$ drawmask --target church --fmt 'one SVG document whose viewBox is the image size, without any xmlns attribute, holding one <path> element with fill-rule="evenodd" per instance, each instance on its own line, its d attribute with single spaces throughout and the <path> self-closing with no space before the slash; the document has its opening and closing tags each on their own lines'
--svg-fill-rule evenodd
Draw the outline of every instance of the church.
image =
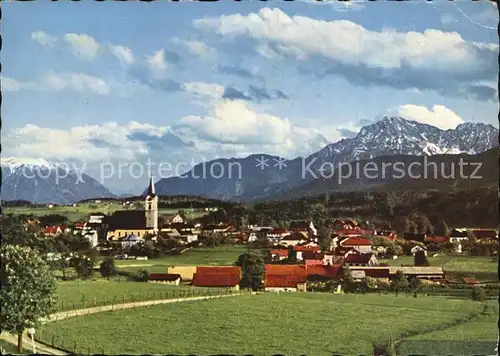
<svg viewBox="0 0 500 356">
<path fill-rule="evenodd" d="M 112 215 L 107 218 L 107 240 L 119 240 L 132 234 L 142 239 L 147 235 L 157 235 L 159 230 L 158 225 L 158 198 L 155 192 L 154 179 L 151 177 L 144 201 L 144 210 L 127 210 L 115 211 Z"/>
</svg>

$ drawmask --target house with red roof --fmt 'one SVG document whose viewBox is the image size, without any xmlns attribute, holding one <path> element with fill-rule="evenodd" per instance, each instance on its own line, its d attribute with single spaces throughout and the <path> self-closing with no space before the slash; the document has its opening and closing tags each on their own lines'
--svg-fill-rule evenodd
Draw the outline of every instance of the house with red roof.
<svg viewBox="0 0 500 356">
<path fill-rule="evenodd" d="M 308 260 L 304 260 L 306 266 L 323 266 L 323 260 L 321 259 L 306 259 Z"/>
<path fill-rule="evenodd" d="M 291 234 L 287 235 L 280 240 L 280 244 L 287 246 L 293 246 L 297 245 L 301 243 L 304 243 L 308 241 L 308 238 L 303 235 L 302 233 L 298 232 L 292 232 Z"/>
<path fill-rule="evenodd" d="M 306 272 L 308 281 L 320 281 L 335 280 L 337 281 L 341 279 L 342 275 L 342 266 L 338 265 L 324 266 L 326 265 L 306 265 Z"/>
<path fill-rule="evenodd" d="M 239 284 L 241 280 L 241 276 L 242 272 L 240 267 L 234 266 L 221 266 L 217 267 L 207 266 L 202 267 L 197 267 L 194 275 L 192 285 L 200 287 L 211 287 L 228 288 L 236 290 L 239 290 Z"/>
<path fill-rule="evenodd" d="M 359 254 L 360 252 L 354 248 L 350 247 L 337 246 L 330 252 L 325 253 L 324 256 L 323 260 L 325 265 L 342 264 L 340 265 L 344 264 L 344 261 L 347 255 L 352 254 Z"/>
<path fill-rule="evenodd" d="M 277 261 L 283 260 L 287 258 L 288 258 L 289 251 L 286 249 L 272 249 L 270 252 L 272 260 Z"/>
<path fill-rule="evenodd" d="M 365 266 L 369 267 L 378 266 L 378 262 L 374 254 L 372 253 L 365 253 L 361 254 L 349 254 L 345 257 L 344 261 L 344 265 L 349 266 Z"/>
<path fill-rule="evenodd" d="M 63 225 L 55 225 L 53 226 L 46 226 L 43 231 L 44 235 L 49 236 L 55 236 L 61 233 L 66 232 L 67 232 L 67 227 Z"/>
<path fill-rule="evenodd" d="M 498 232 L 495 230 L 484 230 L 476 229 L 471 231 L 472 235 L 473 236 L 477 239 L 487 241 L 485 240 L 490 240 L 494 242 L 498 241 Z"/>
<path fill-rule="evenodd" d="M 372 250 L 372 241 L 368 239 L 364 238 L 357 238 L 351 237 L 349 238 L 344 240 L 340 242 L 340 246 L 345 247 L 350 247 L 356 249 L 358 252 L 363 253 L 370 253 Z"/>
<path fill-rule="evenodd" d="M 267 264 L 265 267 L 265 278 L 264 285 L 265 291 L 306 291 L 307 279 L 306 266 L 302 265 L 279 265 Z"/>
<path fill-rule="evenodd" d="M 302 252 L 319 252 L 321 251 L 320 247 L 316 244 L 317 245 L 295 245 L 293 248 L 296 253 L 296 256 L 297 260 L 303 260 Z"/>
<path fill-rule="evenodd" d="M 429 243 L 442 244 L 449 243 L 450 241 L 450 237 L 444 236 L 426 236 L 424 240 L 424 244 L 431 244 Z"/>
<path fill-rule="evenodd" d="M 290 232 L 288 229 L 280 228 L 273 228 L 273 229 L 267 232 L 267 237 L 270 238 L 281 238 L 285 236 L 290 234 Z"/>
</svg>

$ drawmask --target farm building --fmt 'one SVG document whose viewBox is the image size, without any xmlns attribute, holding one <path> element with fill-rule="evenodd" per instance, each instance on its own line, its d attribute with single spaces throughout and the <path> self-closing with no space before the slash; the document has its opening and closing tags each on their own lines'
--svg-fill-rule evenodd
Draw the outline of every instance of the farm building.
<svg viewBox="0 0 500 356">
<path fill-rule="evenodd" d="M 178 274 L 170 274 L 166 273 L 164 274 L 158 273 L 156 274 L 149 274 L 148 278 L 148 282 L 153 283 L 161 283 L 175 285 L 179 285 L 179 284 L 181 280 L 181 276 Z"/>
<path fill-rule="evenodd" d="M 239 285 L 241 278 L 241 267 L 225 266 L 223 267 L 197 267 L 196 272 L 193 277 L 193 286 L 202 287 L 213 287 L 228 288 L 236 290 L 239 290 Z"/>
</svg>

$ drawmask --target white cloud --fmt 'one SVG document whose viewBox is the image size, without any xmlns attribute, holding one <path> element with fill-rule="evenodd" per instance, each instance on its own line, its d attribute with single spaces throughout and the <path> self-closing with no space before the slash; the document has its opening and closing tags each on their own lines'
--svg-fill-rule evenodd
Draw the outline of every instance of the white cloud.
<svg viewBox="0 0 500 356">
<path fill-rule="evenodd" d="M 149 65 L 151 71 L 154 76 L 160 77 L 164 76 L 166 71 L 168 67 L 165 57 L 165 53 L 164 50 L 157 50 L 153 55 L 149 56 L 147 56 L 147 61 Z"/>
<path fill-rule="evenodd" d="M 69 159 L 78 159 L 87 162 L 99 161 L 105 159 L 133 159 L 137 153 L 142 153 L 146 152 L 144 145 L 141 142 L 129 140 L 127 137 L 131 130 L 129 126 L 120 126 L 115 123 L 105 123 L 101 125 L 91 125 L 75 127 L 68 129 L 57 129 L 40 127 L 32 124 L 28 124 L 21 128 L 11 131 L 9 135 L 9 148 L 13 150 L 16 156 L 39 157 L 41 152 L 46 159 L 58 159 L 62 160 Z M 104 147 L 96 145 L 92 141 L 97 139 L 107 141 L 111 146 Z"/>
<path fill-rule="evenodd" d="M 23 82 L 7 77 L 2 77 L 2 88 L 7 91 L 18 91 L 22 90 L 41 91 L 57 91 L 70 90 L 82 93 L 87 93 L 101 95 L 109 95 L 111 92 L 111 86 L 104 80 L 96 77 L 81 73 L 61 73 L 49 72 L 43 76 L 40 80 L 32 82 Z"/>
<path fill-rule="evenodd" d="M 432 89 L 450 95 L 462 96 L 467 95 L 491 99 L 492 91 L 475 85 L 479 81 L 493 77 L 498 70 L 495 64 L 498 48 L 498 44 L 473 42 L 464 40 L 459 33 L 428 29 L 423 32 L 399 32 L 389 29 L 374 31 L 347 20 L 324 21 L 302 16 L 289 16 L 279 9 L 262 8 L 258 13 L 252 13 L 246 16 L 238 14 L 195 20 L 193 25 L 206 29 L 212 29 L 219 35 L 232 39 L 246 37 L 256 40 L 255 50 L 267 58 L 278 57 L 292 58 L 308 64 L 316 70 L 328 70 L 333 74 L 340 75 L 358 84 L 388 85 L 404 89 L 416 88 L 422 90 Z"/>
<path fill-rule="evenodd" d="M 446 32 L 430 29 L 423 32 L 411 32 L 405 33 L 388 30 L 378 32 L 369 30 L 353 22 L 345 20 L 324 21 L 302 16 L 290 16 L 278 9 L 263 8 L 257 13 L 253 13 L 247 16 L 238 15 L 224 15 L 218 18 L 195 20 L 196 24 L 215 29 L 217 33 L 233 38 L 243 36 L 249 37 L 279 45 L 279 49 L 283 54 L 287 54 L 300 59 L 306 59 L 314 55 L 319 55 L 346 63 L 359 63 L 370 67 L 385 68 L 391 68 L 400 67 L 405 60 L 416 67 L 438 66 L 447 71 L 449 65 L 479 65 L 473 61 L 479 59 L 471 52 L 467 42 L 456 32 Z"/>
<path fill-rule="evenodd" d="M 181 44 L 187 48 L 189 52 L 200 57 L 205 58 L 212 58 L 216 56 L 218 52 L 214 48 L 210 47 L 201 41 L 193 40 L 184 40 L 177 37 L 174 37 L 172 41 L 175 43 Z"/>
<path fill-rule="evenodd" d="M 54 47 L 55 46 L 57 42 L 57 38 L 50 35 L 42 31 L 38 31 L 36 32 L 32 32 L 31 35 L 31 39 L 35 40 L 35 41 L 44 46 L 50 47 Z"/>
<path fill-rule="evenodd" d="M 327 140 L 320 131 L 312 128 L 306 128 L 295 125 L 289 119 L 266 113 L 256 111 L 249 107 L 248 103 L 244 101 L 224 101 L 217 102 L 211 113 L 206 116 L 186 116 L 180 120 L 179 126 L 188 128 L 204 141 L 214 142 L 223 145 L 240 145 L 249 151 L 262 151 L 291 157 L 295 155 L 307 153 L 320 148 L 327 144 Z"/>
<path fill-rule="evenodd" d="M 9 77 L 3 77 L 2 75 L 1 80 L 1 84 L 2 90 L 9 91 L 17 91 L 29 89 L 31 86 L 32 88 L 32 83 L 25 82 L 21 82 Z"/>
<path fill-rule="evenodd" d="M 457 128 L 455 127 L 464 122 L 464 120 L 453 111 L 442 105 L 435 105 L 430 109 L 424 106 L 409 104 L 402 105 L 396 109 L 392 110 L 395 116 L 399 116 L 409 120 L 411 120 L 430 125 L 440 128 L 444 130 Z"/>
<path fill-rule="evenodd" d="M 90 60 L 94 60 L 98 53 L 101 46 L 96 40 L 85 34 L 81 34 L 69 33 L 64 36 L 65 41 L 70 44 L 74 55 L 79 56 L 85 59 Z"/>
<path fill-rule="evenodd" d="M 119 60 L 122 65 L 129 65 L 134 63 L 135 59 L 133 53 L 131 49 L 127 47 L 119 45 L 110 45 L 112 44 L 108 45 L 108 46 L 112 54 Z"/>
<path fill-rule="evenodd" d="M 199 99 L 208 98 L 214 100 L 221 99 L 225 89 L 225 87 L 218 84 L 213 83 L 195 82 L 187 82 L 182 85 L 182 89 L 187 92 L 195 96 L 201 98 Z"/>
</svg>

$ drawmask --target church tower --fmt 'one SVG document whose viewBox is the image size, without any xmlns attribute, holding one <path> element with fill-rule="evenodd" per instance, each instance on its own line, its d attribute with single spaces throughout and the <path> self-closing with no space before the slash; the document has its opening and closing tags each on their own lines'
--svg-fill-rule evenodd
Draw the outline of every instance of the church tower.
<svg viewBox="0 0 500 356">
<path fill-rule="evenodd" d="M 146 228 L 155 230 L 153 231 L 158 233 L 158 198 L 155 193 L 154 178 L 151 176 L 150 180 L 145 201 L 145 208 Z"/>
</svg>

